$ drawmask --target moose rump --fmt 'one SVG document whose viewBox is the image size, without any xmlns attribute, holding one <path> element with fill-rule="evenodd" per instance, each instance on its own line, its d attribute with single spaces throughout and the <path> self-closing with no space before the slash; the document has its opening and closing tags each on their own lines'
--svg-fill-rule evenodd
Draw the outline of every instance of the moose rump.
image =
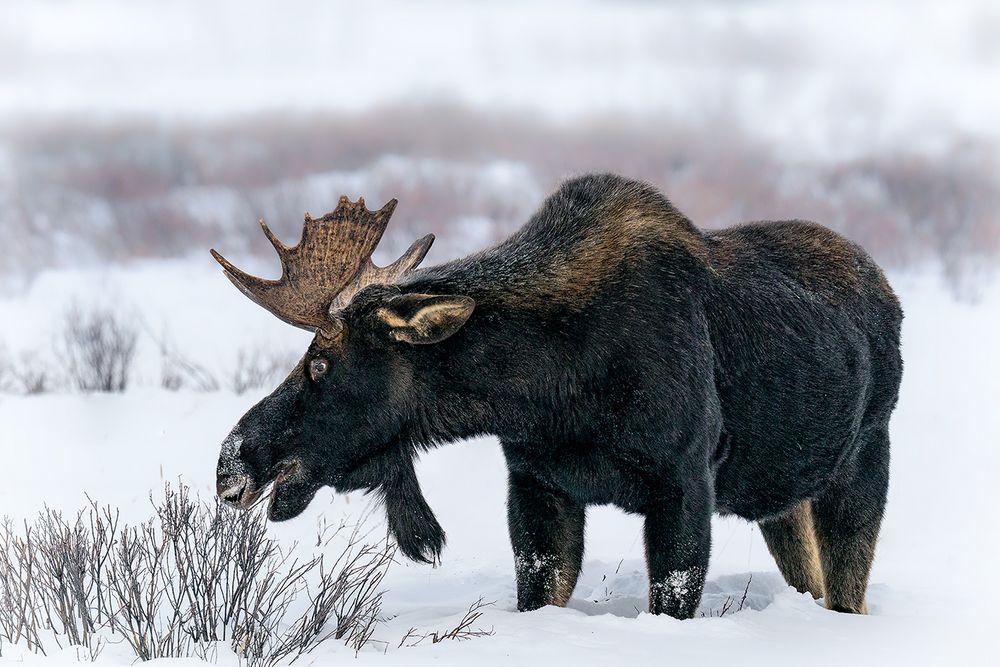
<svg viewBox="0 0 1000 667">
<path fill-rule="evenodd" d="M 301 512 L 320 486 L 371 489 L 385 498 L 390 529 L 408 557 L 433 562 L 444 547 L 444 534 L 420 492 L 412 462 L 421 449 L 487 432 L 501 440 L 509 475 L 508 525 L 514 550 L 519 610 L 567 604 L 583 558 L 586 505 L 609 502 L 644 517 L 651 611 L 686 618 L 696 612 L 707 570 L 712 512 L 732 513 L 757 522 L 787 582 L 842 611 L 861 612 L 888 480 L 888 420 L 898 393 L 900 308 L 881 271 L 860 248 L 818 225 L 800 222 L 757 223 L 703 233 L 651 186 L 610 175 L 594 175 L 566 182 L 517 233 L 495 247 L 439 266 L 417 269 L 432 240 L 426 236 L 394 264 L 381 270 L 369 261 L 392 207 L 374 213 L 343 198 L 335 212 L 305 222 L 302 243 L 290 250 L 267 231 L 282 260 L 282 279 L 271 282 L 248 276 L 218 256 L 227 274 L 245 294 L 283 319 L 317 333 L 303 360 L 274 394 L 246 414 L 225 444 L 219 465 L 219 494 L 237 504 L 250 505 L 273 480 L 272 518 L 287 519 Z"/>
</svg>

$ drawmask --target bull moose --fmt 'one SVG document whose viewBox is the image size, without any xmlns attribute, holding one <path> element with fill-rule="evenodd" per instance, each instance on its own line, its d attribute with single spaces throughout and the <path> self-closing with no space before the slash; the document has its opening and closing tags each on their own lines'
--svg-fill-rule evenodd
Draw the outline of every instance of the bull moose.
<svg viewBox="0 0 1000 667">
<path fill-rule="evenodd" d="M 862 248 L 820 225 L 801 221 L 757 222 L 709 232 L 700 230 L 652 186 L 613 175 L 588 175 L 563 183 L 520 230 L 493 248 L 431 268 L 417 269 L 434 237 L 420 238 L 398 261 L 381 269 L 370 260 L 397 202 L 393 199 L 376 213 L 342 196 L 334 211 L 318 219 L 306 215 L 301 242 L 288 248 L 261 222 L 281 261 L 280 280 L 253 278 L 212 250 L 230 280 L 248 297 L 286 322 L 316 333 L 304 357 L 283 383 L 244 416 L 223 444 L 216 475 L 220 498 L 242 508 L 254 504 L 273 481 L 267 515 L 281 521 L 300 515 L 320 487 L 375 490 L 386 504 L 388 526 L 403 554 L 416 561 L 437 561 L 446 537 L 419 489 L 413 462 L 421 450 L 485 433 L 499 437 L 509 476 L 508 523 L 514 553 L 519 611 L 568 603 L 584 556 L 585 506 L 609 503 L 643 516 L 651 611 L 688 619 L 698 608 L 708 566 L 712 512 L 756 520 L 786 582 L 840 612 L 866 613 L 865 591 L 886 499 L 889 469 L 889 418 L 896 402 L 902 367 L 899 345 L 902 310 L 882 271 Z"/>
</svg>

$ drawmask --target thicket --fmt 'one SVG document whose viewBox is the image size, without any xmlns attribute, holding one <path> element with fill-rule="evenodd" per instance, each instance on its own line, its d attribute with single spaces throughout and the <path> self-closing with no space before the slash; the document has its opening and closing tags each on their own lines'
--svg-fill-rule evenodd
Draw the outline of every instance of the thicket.
<svg viewBox="0 0 1000 667">
<path fill-rule="evenodd" d="M 153 503 L 153 517 L 142 523 L 124 523 L 116 509 L 94 503 L 71 518 L 50 509 L 19 525 L 7 519 L 0 527 L 0 656 L 5 645 L 17 644 L 41 655 L 74 645 L 93 660 L 110 642 L 126 644 L 143 661 L 163 657 L 208 657 L 218 642 L 226 644 L 250 667 L 265 667 L 312 653 L 325 642 L 338 641 L 357 651 L 367 644 L 381 619 L 382 583 L 396 549 L 388 542 L 367 543 L 360 532 L 343 526 L 320 532 L 316 548 L 303 556 L 297 545 L 285 546 L 268 536 L 262 511 L 237 511 L 214 501 L 208 504 L 197 500 L 186 486 L 165 487 L 163 499 Z"/>
</svg>

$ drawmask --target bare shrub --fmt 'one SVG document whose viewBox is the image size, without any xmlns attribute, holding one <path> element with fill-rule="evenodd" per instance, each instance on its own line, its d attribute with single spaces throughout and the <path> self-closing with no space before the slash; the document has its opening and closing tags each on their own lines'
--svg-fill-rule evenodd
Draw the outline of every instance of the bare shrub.
<svg viewBox="0 0 1000 667">
<path fill-rule="evenodd" d="M 23 393 L 27 395 L 38 395 L 47 393 L 53 390 L 53 376 L 50 369 L 44 364 L 22 364 L 15 372 Z"/>
<path fill-rule="evenodd" d="M 749 591 L 753 576 L 754 575 L 750 574 L 741 597 L 737 602 L 736 596 L 728 595 L 717 613 L 714 609 L 709 609 L 708 614 L 701 612 L 701 617 L 722 617 L 729 613 L 736 613 L 743 610 L 747 602 Z M 735 609 L 732 607 L 739 602 Z"/>
<path fill-rule="evenodd" d="M 490 636 L 494 635 L 494 629 L 485 630 L 471 627 L 483 614 L 482 609 L 487 606 L 491 606 L 495 602 L 484 602 L 483 597 L 472 604 L 459 622 L 452 629 L 445 631 L 435 631 L 428 633 L 418 633 L 415 628 L 411 628 L 399 643 L 399 648 L 406 646 L 413 647 L 427 640 L 435 644 L 447 640 L 456 640 L 460 641 L 480 637 Z"/>
<path fill-rule="evenodd" d="M 238 351 L 236 360 L 229 377 L 229 386 L 238 396 L 250 391 L 269 387 L 279 381 L 297 362 L 293 356 L 257 348 L 252 350 L 242 349 Z"/>
<path fill-rule="evenodd" d="M 93 503 L 71 520 L 50 509 L 19 527 L 7 520 L 0 529 L 0 640 L 43 654 L 55 647 L 80 646 L 90 655 L 96 655 L 107 641 L 126 644 L 141 661 L 164 657 L 206 657 L 216 642 L 226 642 L 249 667 L 269 667 L 280 661 L 309 654 L 329 639 L 339 640 L 358 651 L 365 646 L 380 618 L 383 579 L 395 553 L 390 543 L 365 544 L 356 530 L 346 535 L 346 543 L 332 560 L 323 554 L 298 557 L 295 548 L 285 549 L 267 535 L 262 511 L 239 512 L 217 503 L 205 504 L 192 497 L 184 485 L 175 490 L 167 484 L 163 501 L 154 502 L 155 515 L 139 525 L 122 523 L 116 510 Z"/>
<path fill-rule="evenodd" d="M 9 392 L 13 390 L 14 377 L 12 371 L 13 369 L 11 359 L 7 350 L 6 346 L 0 343 L 0 392 Z"/>
<path fill-rule="evenodd" d="M 392 251 L 427 230 L 440 234 L 433 258 L 467 252 L 522 225 L 546 193 L 567 176 L 594 170 L 617 172 L 656 184 L 699 225 L 717 227 L 752 219 L 809 218 L 828 225 L 863 244 L 880 262 L 896 267 L 938 261 L 952 283 L 979 266 L 995 267 L 1000 250 L 999 182 L 995 142 L 964 139 L 960 133 L 944 137 L 940 151 L 932 156 L 916 154 L 903 147 L 886 149 L 870 157 L 813 161 L 762 142 L 733 115 L 721 113 L 690 123 L 651 118 L 594 117 L 570 124 L 442 105 L 433 108 L 395 106 L 355 113 L 249 116 L 221 126 L 176 124 L 153 128 L 146 121 L 113 125 L 46 122 L 0 131 L 0 143 L 8 146 L 21 179 L 0 184 L 0 199 L 10 202 L 2 223 L 21 252 L 0 254 L 0 271 L 36 271 L 41 267 L 70 264 L 82 255 L 112 262 L 137 257 L 182 255 L 225 239 L 226 245 L 270 256 L 272 250 L 251 221 L 263 214 L 282 238 L 296 238 L 303 209 L 328 210 L 339 192 L 375 199 L 399 196 L 401 206 L 386 238 L 385 251 Z M 72 240 L 74 253 L 57 253 L 49 236 L 37 233 L 37 218 L 60 219 L 60 231 Z M 470 220 L 480 221 L 474 234 L 468 234 Z"/>
<path fill-rule="evenodd" d="M 122 392 L 127 388 L 137 346 L 138 330 L 135 325 L 121 318 L 110 309 L 95 307 L 85 311 L 78 305 L 73 305 L 65 315 L 62 342 L 60 353 L 66 363 L 69 377 L 79 391 L 86 393 L 101 392 Z"/>
<path fill-rule="evenodd" d="M 0 392 L 30 395 L 41 394 L 50 391 L 54 385 L 54 373 L 49 363 L 39 353 L 23 352 L 16 360 L 10 353 L 4 345 L 0 344 Z"/>
<path fill-rule="evenodd" d="M 218 391 L 220 385 L 216 377 L 206 368 L 183 353 L 171 342 L 164 336 L 154 338 L 160 350 L 161 364 L 161 388 L 170 391 L 176 391 L 186 388 L 201 392 L 213 392 Z"/>
<path fill-rule="evenodd" d="M 19 394 L 32 395 L 47 393 L 53 390 L 58 384 L 58 377 L 52 366 L 40 352 L 22 352 L 16 359 L 0 349 L 0 391 Z"/>
</svg>

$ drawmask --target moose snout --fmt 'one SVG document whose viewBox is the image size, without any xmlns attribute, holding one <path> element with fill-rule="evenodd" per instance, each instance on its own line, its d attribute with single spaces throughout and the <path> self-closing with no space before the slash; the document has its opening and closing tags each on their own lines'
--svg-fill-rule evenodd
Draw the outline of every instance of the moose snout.
<svg viewBox="0 0 1000 667">
<path fill-rule="evenodd" d="M 224 475 L 220 474 L 217 478 L 217 494 L 223 501 L 233 504 L 237 504 L 242 497 L 250 482 L 249 478 L 245 475 Z"/>
<path fill-rule="evenodd" d="M 235 429 L 223 443 L 216 471 L 217 482 L 216 487 L 217 493 L 221 500 L 230 504 L 240 506 L 251 496 L 253 487 L 251 475 L 240 455 L 240 450 L 243 444 L 243 439 Z"/>
</svg>

